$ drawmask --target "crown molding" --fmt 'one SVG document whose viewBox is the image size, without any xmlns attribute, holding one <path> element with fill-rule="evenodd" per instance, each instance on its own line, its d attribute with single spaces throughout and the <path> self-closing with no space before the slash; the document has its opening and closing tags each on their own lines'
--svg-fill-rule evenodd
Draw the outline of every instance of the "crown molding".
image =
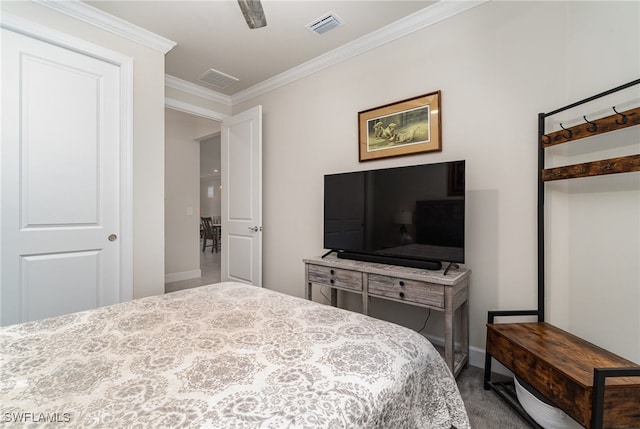
<svg viewBox="0 0 640 429">
<path fill-rule="evenodd" d="M 182 112 L 191 114 L 205 118 L 217 121 L 222 121 L 230 116 L 228 115 L 198 106 L 185 102 L 177 100 L 167 97 L 165 97 L 165 107 Z"/>
<path fill-rule="evenodd" d="M 356 56 L 417 31 L 428 27 L 491 0 L 475 0 L 469 1 L 443 0 L 434 4 L 362 37 L 302 64 L 235 94 L 231 96 L 232 105 L 246 101 L 303 78 Z"/>
<path fill-rule="evenodd" d="M 62 47 L 94 57 L 96 57 L 108 63 L 120 66 L 128 63 L 127 67 L 133 67 L 133 59 L 123 54 L 103 47 L 60 31 L 51 28 L 38 23 L 3 11 L 0 15 L 0 27 L 34 38 L 48 41 Z"/>
<path fill-rule="evenodd" d="M 36 3 L 54 10 L 63 14 L 80 20 L 151 48 L 165 54 L 176 46 L 176 42 L 165 38 L 107 13 L 103 11 L 78 0 L 67 0 L 63 1 L 47 0 L 31 0 Z"/>
<path fill-rule="evenodd" d="M 165 74 L 165 86 L 193 95 L 216 102 L 220 103 L 227 106 L 232 106 L 231 97 L 222 94 L 213 90 L 192 83 L 168 74 Z"/>
<path fill-rule="evenodd" d="M 230 96 L 225 95 L 199 85 L 188 82 L 170 75 L 165 75 L 165 86 L 231 107 L 237 104 L 244 102 L 330 67 L 371 50 L 473 8 L 490 0 L 472 0 L 468 1 L 452 0 L 443 0 L 351 42 Z M 78 0 L 31 0 L 37 3 L 69 16 L 73 17 L 166 54 L 177 44 L 177 43 L 100 10 Z M 180 110 L 175 103 L 171 103 L 173 108 Z"/>
</svg>

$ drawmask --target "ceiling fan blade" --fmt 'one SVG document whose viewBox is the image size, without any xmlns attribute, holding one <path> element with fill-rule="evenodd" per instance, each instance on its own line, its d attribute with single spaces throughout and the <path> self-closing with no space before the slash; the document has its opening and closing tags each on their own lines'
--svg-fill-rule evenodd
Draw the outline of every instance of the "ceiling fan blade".
<svg viewBox="0 0 640 429">
<path fill-rule="evenodd" d="M 262 5 L 260 0 L 238 0 L 238 3 L 241 9 L 249 28 L 253 29 L 263 27 L 267 25 L 266 18 L 263 10 Z"/>
</svg>

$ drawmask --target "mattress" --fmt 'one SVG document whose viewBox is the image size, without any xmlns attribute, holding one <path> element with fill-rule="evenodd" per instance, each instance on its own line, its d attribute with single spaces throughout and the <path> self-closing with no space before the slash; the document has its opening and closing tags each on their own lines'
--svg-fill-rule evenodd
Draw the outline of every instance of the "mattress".
<svg viewBox="0 0 640 429">
<path fill-rule="evenodd" d="M 23 427 L 25 422 L 39 426 L 51 421 L 57 427 L 120 427 L 306 428 L 468 428 L 470 423 L 453 377 L 435 348 L 420 334 L 392 323 L 241 283 L 227 282 L 136 300 L 84 312 L 0 328 L 0 420 L 6 427 Z"/>
</svg>

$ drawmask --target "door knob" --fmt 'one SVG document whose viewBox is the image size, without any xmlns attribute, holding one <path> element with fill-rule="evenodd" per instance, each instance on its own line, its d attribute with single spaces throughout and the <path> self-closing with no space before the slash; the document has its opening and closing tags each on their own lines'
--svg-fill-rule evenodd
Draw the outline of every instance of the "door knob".
<svg viewBox="0 0 640 429">
<path fill-rule="evenodd" d="M 259 227 L 257 226 L 253 226 L 255 227 L 248 227 L 248 229 L 252 231 L 257 232 L 259 231 Z"/>
<path fill-rule="evenodd" d="M 116 240 L 117 240 L 117 236 L 116 234 L 112 234 L 108 236 L 108 240 L 112 242 Z"/>
</svg>

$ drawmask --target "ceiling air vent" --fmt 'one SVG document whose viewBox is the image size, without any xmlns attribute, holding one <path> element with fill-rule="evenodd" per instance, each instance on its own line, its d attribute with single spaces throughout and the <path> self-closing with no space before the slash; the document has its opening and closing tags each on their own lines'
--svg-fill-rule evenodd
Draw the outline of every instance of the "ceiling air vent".
<svg viewBox="0 0 640 429">
<path fill-rule="evenodd" d="M 332 12 L 330 12 L 310 23 L 305 26 L 311 31 L 318 35 L 321 35 L 339 26 L 343 23 L 341 19 Z"/>
<path fill-rule="evenodd" d="M 198 80 L 218 88 L 221 89 L 225 88 L 239 81 L 239 79 L 229 75 L 213 69 L 209 69 L 199 76 Z"/>
</svg>

